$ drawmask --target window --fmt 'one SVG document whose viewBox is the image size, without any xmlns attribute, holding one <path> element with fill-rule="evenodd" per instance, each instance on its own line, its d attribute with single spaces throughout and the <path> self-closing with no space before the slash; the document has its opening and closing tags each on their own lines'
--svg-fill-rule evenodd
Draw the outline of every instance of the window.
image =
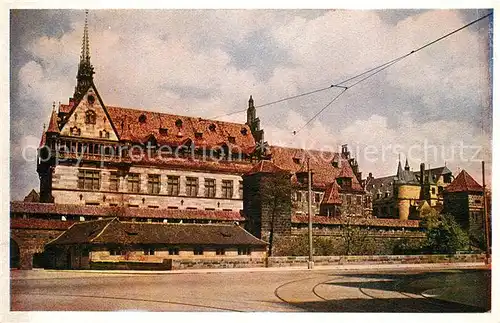
<svg viewBox="0 0 500 323">
<path fill-rule="evenodd" d="M 175 123 L 176 126 L 180 128 L 181 126 L 182 128 L 183 123 L 181 119 L 177 119 Z"/>
<path fill-rule="evenodd" d="M 215 179 L 205 179 L 205 197 L 215 197 L 216 193 L 216 184 Z"/>
<path fill-rule="evenodd" d="M 112 172 L 110 173 L 109 184 L 109 190 L 112 191 L 118 191 L 119 189 L 119 180 L 118 173 L 116 172 Z"/>
<path fill-rule="evenodd" d="M 230 143 L 235 144 L 236 141 L 235 138 L 236 137 L 230 136 L 229 135 L 228 140 Z"/>
<path fill-rule="evenodd" d="M 203 255 L 203 248 L 199 247 L 195 248 L 193 252 L 195 256 L 196 255 Z"/>
<path fill-rule="evenodd" d="M 302 200 L 302 192 L 298 191 L 297 190 L 295 197 L 296 195 L 296 200 L 299 202 L 303 201 Z"/>
<path fill-rule="evenodd" d="M 85 113 L 85 123 L 88 124 L 95 124 L 96 122 L 96 115 L 95 111 L 91 110 L 87 110 Z"/>
<path fill-rule="evenodd" d="M 145 114 L 141 114 L 138 119 L 139 122 L 141 123 L 145 123 L 146 121 L 146 116 Z"/>
<path fill-rule="evenodd" d="M 172 196 L 178 196 L 179 194 L 179 176 L 168 176 L 167 179 L 167 195 Z"/>
<path fill-rule="evenodd" d="M 203 135 L 203 133 L 199 132 L 195 132 L 195 138 L 198 139 L 202 139 Z"/>
<path fill-rule="evenodd" d="M 362 204 L 362 200 L 361 196 L 356 196 L 356 201 L 357 205 L 361 205 Z"/>
<path fill-rule="evenodd" d="M 111 256 L 126 255 L 126 251 L 122 249 L 110 249 L 109 252 Z"/>
<path fill-rule="evenodd" d="M 140 192 L 140 175 L 135 173 L 130 173 L 128 176 L 128 191 L 137 193 Z"/>
<path fill-rule="evenodd" d="M 154 174 L 149 174 L 148 177 L 148 193 L 151 194 L 159 194 L 160 192 L 160 175 Z"/>
<path fill-rule="evenodd" d="M 239 181 L 239 197 L 242 198 L 243 198 L 243 181 Z"/>
<path fill-rule="evenodd" d="M 186 180 L 186 195 L 192 197 L 194 197 L 198 195 L 198 178 L 191 177 L 187 177 Z"/>
<path fill-rule="evenodd" d="M 216 255 L 225 255 L 225 249 L 223 248 L 220 248 L 216 249 Z"/>
<path fill-rule="evenodd" d="M 431 188 L 432 194 L 435 194 L 436 193 L 436 189 L 433 187 Z"/>
<path fill-rule="evenodd" d="M 315 203 L 320 203 L 321 199 L 320 197 L 321 197 L 320 193 L 315 193 Z"/>
<path fill-rule="evenodd" d="M 168 249 L 168 254 L 171 255 L 179 255 L 179 248 L 175 247 L 171 248 Z"/>
<path fill-rule="evenodd" d="M 222 183 L 222 196 L 225 198 L 229 198 L 229 199 L 233 197 L 233 181 L 229 180 L 223 180 Z"/>
<path fill-rule="evenodd" d="M 250 248 L 246 247 L 240 247 L 242 248 L 238 248 L 238 255 L 250 255 L 251 253 L 251 252 Z"/>
<path fill-rule="evenodd" d="M 154 255 L 155 253 L 155 249 L 153 248 L 147 248 L 145 249 L 144 250 L 144 255 Z"/>
<path fill-rule="evenodd" d="M 346 197 L 347 205 L 351 205 L 351 201 L 352 203 L 351 199 L 351 195 L 347 195 Z"/>
<path fill-rule="evenodd" d="M 78 189 L 93 190 L 99 190 L 100 188 L 100 172 L 97 170 L 79 170 L 78 177 Z"/>
</svg>

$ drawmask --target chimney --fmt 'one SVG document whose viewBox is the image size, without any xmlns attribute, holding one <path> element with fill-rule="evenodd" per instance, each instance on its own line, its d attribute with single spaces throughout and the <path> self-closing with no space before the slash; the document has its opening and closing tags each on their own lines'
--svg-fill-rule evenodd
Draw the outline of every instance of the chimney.
<svg viewBox="0 0 500 323">
<path fill-rule="evenodd" d="M 422 186 L 424 183 L 424 179 L 425 165 L 426 164 L 422 163 L 420 165 L 420 185 Z"/>
</svg>

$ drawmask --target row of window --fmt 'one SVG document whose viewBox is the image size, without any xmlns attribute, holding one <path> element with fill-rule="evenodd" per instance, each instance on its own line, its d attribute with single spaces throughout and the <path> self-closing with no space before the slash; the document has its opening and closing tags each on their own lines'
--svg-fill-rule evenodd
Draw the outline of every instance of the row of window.
<svg viewBox="0 0 500 323">
<path fill-rule="evenodd" d="M 127 251 L 123 249 L 110 249 L 109 251 L 110 255 L 114 256 L 121 255 L 126 255 Z M 251 255 L 251 249 L 247 247 L 238 248 L 238 255 Z M 204 247 L 197 247 L 193 249 L 194 255 L 204 255 Z M 142 251 L 144 255 L 155 255 L 155 248 L 146 248 Z M 168 249 L 168 255 L 179 255 L 179 248 L 173 247 Z M 216 248 L 216 255 L 225 255 L 226 251 L 224 248 Z"/>
<path fill-rule="evenodd" d="M 100 171 L 83 169 L 85 170 L 79 170 L 78 179 L 78 188 L 89 190 L 100 190 Z M 166 194 L 170 196 L 178 196 L 180 189 L 180 176 L 167 176 L 166 190 Z M 148 174 L 147 191 L 148 194 L 159 194 L 161 187 L 161 177 L 157 174 Z M 136 173 L 129 173 L 127 179 L 127 191 L 133 193 L 139 193 L 141 190 L 140 185 L 140 174 Z M 186 177 L 186 195 L 190 197 L 196 197 L 199 193 L 199 179 L 195 177 Z M 214 198 L 217 192 L 215 179 L 204 178 L 204 197 Z M 233 198 L 233 180 L 222 180 L 222 197 L 229 199 Z M 119 177 L 117 172 L 111 172 L 109 180 L 109 191 L 119 191 Z M 243 182 L 239 180 L 239 197 L 243 198 Z"/>
</svg>

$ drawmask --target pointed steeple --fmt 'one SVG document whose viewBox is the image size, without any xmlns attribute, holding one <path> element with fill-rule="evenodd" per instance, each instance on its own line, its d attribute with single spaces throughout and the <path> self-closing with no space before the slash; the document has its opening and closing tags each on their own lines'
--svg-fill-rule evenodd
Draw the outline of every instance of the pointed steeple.
<svg viewBox="0 0 500 323">
<path fill-rule="evenodd" d="M 84 94 L 93 83 L 94 68 L 90 61 L 89 36 L 88 35 L 88 9 L 85 12 L 85 19 L 84 30 L 80 60 L 78 68 L 77 79 L 77 83 L 73 97 L 77 102 L 82 98 Z"/>
<path fill-rule="evenodd" d="M 399 157 L 398 163 L 398 167 L 396 176 L 398 180 L 402 180 L 403 178 L 403 169 L 402 167 L 400 158 Z"/>
<path fill-rule="evenodd" d="M 55 102 L 54 102 L 52 111 L 48 127 L 46 131 L 48 133 L 59 133 L 60 131 L 57 122 L 57 114 L 55 108 Z"/>
<path fill-rule="evenodd" d="M 408 163 L 408 158 L 406 158 L 405 167 L 404 166 L 405 171 L 409 171 L 410 170 L 409 161 Z"/>
</svg>

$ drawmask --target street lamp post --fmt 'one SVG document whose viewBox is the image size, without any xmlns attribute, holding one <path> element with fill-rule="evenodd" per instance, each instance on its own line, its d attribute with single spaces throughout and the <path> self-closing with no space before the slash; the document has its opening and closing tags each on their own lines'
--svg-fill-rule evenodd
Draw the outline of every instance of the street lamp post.
<svg viewBox="0 0 500 323">
<path fill-rule="evenodd" d="M 310 167 L 310 159 L 308 156 L 307 161 L 308 185 L 308 223 L 309 245 L 309 254 L 308 269 L 312 269 L 314 264 L 313 259 L 313 245 L 312 224 L 312 175 Z"/>
</svg>

